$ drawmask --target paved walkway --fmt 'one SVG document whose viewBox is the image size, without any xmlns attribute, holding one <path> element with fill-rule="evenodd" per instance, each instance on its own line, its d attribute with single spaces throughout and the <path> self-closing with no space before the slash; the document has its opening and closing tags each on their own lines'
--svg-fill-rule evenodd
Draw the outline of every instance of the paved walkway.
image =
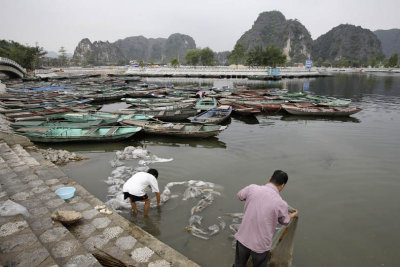
<svg viewBox="0 0 400 267">
<path fill-rule="evenodd" d="M 7 266 L 102 266 L 91 253 L 96 251 L 94 245 L 126 263 L 136 266 L 199 266 L 184 256 L 147 233 L 115 212 L 110 215 L 99 213 L 94 207 L 103 203 L 78 184 L 68 177 L 56 166 L 42 157 L 35 147 L 23 148 L 20 144 L 10 145 L 0 140 L 0 206 L 6 201 L 11 200 L 22 205 L 28 209 L 30 216 L 25 217 L 21 215 L 9 216 L 0 216 L 0 265 Z M 82 213 L 83 217 L 79 222 L 71 226 L 66 226 L 50 218 L 51 213 L 60 210 L 74 210 Z M 73 186 L 77 189 L 75 195 L 72 199 L 64 201 L 55 194 L 55 190 L 64 186 Z"/>
</svg>

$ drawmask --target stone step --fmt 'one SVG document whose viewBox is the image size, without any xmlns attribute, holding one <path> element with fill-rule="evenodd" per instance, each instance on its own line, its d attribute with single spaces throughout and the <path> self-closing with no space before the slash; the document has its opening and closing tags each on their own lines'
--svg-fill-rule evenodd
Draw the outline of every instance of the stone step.
<svg viewBox="0 0 400 267">
<path fill-rule="evenodd" d="M 65 176 L 59 169 L 54 166 L 49 166 L 58 170 L 49 171 L 47 166 L 42 167 L 34 163 L 30 168 L 27 164 L 29 172 L 25 171 L 21 172 L 15 171 L 17 167 L 14 163 L 20 159 L 13 149 L 7 149 L 3 143 L 1 148 L 3 152 L 0 156 L 6 158 L 5 162 L 9 165 L 4 166 L 7 176 L 2 178 L 2 191 L 6 192 L 9 199 L 26 207 L 31 215 L 25 219 L 29 229 L 37 238 L 58 265 L 62 266 L 72 264 L 76 266 L 102 266 L 69 231 L 65 226 L 58 222 L 53 222 L 50 216 L 53 211 L 60 210 L 75 210 L 72 206 L 57 196 L 54 192 L 59 187 L 64 186 L 61 180 L 52 177 L 59 177 L 60 173 Z M 18 146 L 20 154 L 29 159 L 29 154 L 22 151 Z M 47 179 L 41 179 L 43 174 Z"/>
<path fill-rule="evenodd" d="M 71 206 L 73 210 L 81 212 L 84 217 L 77 223 L 67 227 L 71 234 L 80 241 L 87 250 L 92 253 L 96 251 L 95 246 L 103 250 L 126 263 L 137 266 L 146 266 L 149 264 L 155 266 L 171 266 L 171 263 L 167 261 L 160 256 L 169 253 L 161 250 L 157 251 L 150 248 L 137 239 L 151 236 L 143 231 L 137 232 L 136 239 L 132 234 L 132 226 L 129 222 L 114 211 L 111 215 L 103 214 L 94 208 L 99 205 L 104 205 L 104 203 L 97 199 L 84 188 L 68 177 L 62 179 L 52 179 L 44 181 L 55 191 L 58 188 L 64 186 L 74 186 L 76 189 L 75 196 L 71 199 L 65 201 Z M 42 165 L 45 161 L 42 155 L 38 152 L 34 150 L 28 150 L 30 154 Z M 180 266 L 187 266 L 186 262 Z M 48 168 L 52 167 L 48 165 Z"/>
<path fill-rule="evenodd" d="M 3 160 L 5 169 L 0 171 L 6 174 L 7 178 L 1 180 L 6 181 L 1 189 L 6 192 L 10 199 L 26 207 L 32 215 L 26 220 L 31 230 L 47 250 L 58 265 L 85 266 L 101 266 L 91 253 L 96 251 L 95 246 L 103 250 L 126 263 L 137 266 L 198 266 L 171 248 L 165 245 L 146 232 L 129 222 L 115 211 L 111 214 L 103 214 L 94 208 L 98 205 L 104 205 L 104 203 L 92 195 L 84 188 L 65 175 L 56 165 L 44 159 L 40 152 L 34 148 L 24 148 L 17 146 L 9 148 L 0 143 L 0 156 Z M 51 213 L 60 210 L 74 210 L 83 213 L 83 218 L 73 225 L 65 226 L 58 222 L 53 222 L 50 217 Z M 57 189 L 64 186 L 74 186 L 76 190 L 74 198 L 63 200 L 54 193 Z M 15 163 L 22 158 L 29 170 L 23 170 Z M 28 158 L 33 158 L 39 165 L 34 163 L 30 165 L 26 162 L 34 162 Z"/>
<path fill-rule="evenodd" d="M 40 166 L 40 164 L 24 149 L 20 144 L 16 144 L 11 147 L 13 151 L 17 154 L 17 156 L 25 162 L 28 166 L 32 167 L 36 166 Z"/>
<path fill-rule="evenodd" d="M 36 266 L 40 267 L 51 266 L 58 266 L 46 247 L 42 244 L 30 228 L 28 222 L 20 215 L 16 215 L 16 216 L 0 217 L 0 266 Z"/>
</svg>

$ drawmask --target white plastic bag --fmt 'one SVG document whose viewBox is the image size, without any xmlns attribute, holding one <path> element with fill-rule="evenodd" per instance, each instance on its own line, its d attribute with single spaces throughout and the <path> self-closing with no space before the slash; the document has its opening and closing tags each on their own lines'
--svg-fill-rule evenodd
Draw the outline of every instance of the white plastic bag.
<svg viewBox="0 0 400 267">
<path fill-rule="evenodd" d="M 10 200 L 7 200 L 0 205 L 0 216 L 13 216 L 19 214 L 23 215 L 25 217 L 29 217 L 30 215 L 27 209 L 23 206 L 17 203 Z"/>
</svg>

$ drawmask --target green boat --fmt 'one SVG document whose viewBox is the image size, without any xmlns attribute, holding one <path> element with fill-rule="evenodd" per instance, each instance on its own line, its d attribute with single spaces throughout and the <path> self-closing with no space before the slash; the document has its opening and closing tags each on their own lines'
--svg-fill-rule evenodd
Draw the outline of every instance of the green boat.
<svg viewBox="0 0 400 267">
<path fill-rule="evenodd" d="M 117 126 L 115 127 L 97 127 L 86 129 L 60 128 L 21 128 L 17 130 L 19 134 L 24 135 L 34 142 L 54 143 L 57 142 L 68 142 L 91 141 L 98 142 L 117 141 L 127 139 L 131 137 L 138 132 L 142 130 L 142 127 L 127 127 Z"/>
<path fill-rule="evenodd" d="M 203 110 L 203 111 L 211 109 L 217 107 L 218 104 L 216 99 L 215 98 L 211 98 L 207 97 L 206 98 L 202 98 L 196 103 L 195 108 L 197 110 Z"/>
<path fill-rule="evenodd" d="M 184 98 L 182 97 L 169 97 L 167 98 L 122 98 L 121 100 L 126 102 L 127 104 L 138 105 L 145 104 L 164 103 L 178 102 L 179 101 L 184 100 Z"/>
<path fill-rule="evenodd" d="M 81 122 L 95 120 L 99 120 L 103 121 L 102 125 L 113 125 L 117 124 L 120 120 L 128 118 L 130 119 L 141 120 L 148 120 L 152 118 L 153 116 L 144 115 L 138 114 L 123 114 L 105 113 L 101 113 L 97 112 L 99 113 L 68 113 L 64 115 L 64 119 L 68 120 L 72 122 Z"/>
<path fill-rule="evenodd" d="M 168 123 L 160 121 L 147 121 L 131 120 L 127 119 L 120 122 L 123 125 L 129 125 L 140 126 L 146 134 L 159 135 L 172 136 L 186 138 L 205 138 L 218 135 L 219 133 L 227 128 L 227 126 L 215 125 L 202 124 L 186 123 Z"/>
<path fill-rule="evenodd" d="M 104 125 L 104 124 L 103 120 L 92 120 L 77 122 L 65 121 L 59 121 L 53 120 L 55 121 L 22 121 L 11 123 L 10 126 L 15 129 L 22 128 L 79 128 L 83 129 L 97 127 Z"/>
</svg>

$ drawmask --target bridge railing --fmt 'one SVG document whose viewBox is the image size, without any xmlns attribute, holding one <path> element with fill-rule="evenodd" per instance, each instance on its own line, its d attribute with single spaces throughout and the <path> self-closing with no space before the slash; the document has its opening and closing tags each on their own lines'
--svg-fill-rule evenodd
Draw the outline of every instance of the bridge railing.
<svg viewBox="0 0 400 267">
<path fill-rule="evenodd" d="M 19 70 L 20 71 L 24 74 L 26 74 L 26 69 L 24 68 L 20 65 L 14 61 L 10 59 L 2 57 L 0 57 L 0 64 L 10 65 L 11 66 Z"/>
</svg>

